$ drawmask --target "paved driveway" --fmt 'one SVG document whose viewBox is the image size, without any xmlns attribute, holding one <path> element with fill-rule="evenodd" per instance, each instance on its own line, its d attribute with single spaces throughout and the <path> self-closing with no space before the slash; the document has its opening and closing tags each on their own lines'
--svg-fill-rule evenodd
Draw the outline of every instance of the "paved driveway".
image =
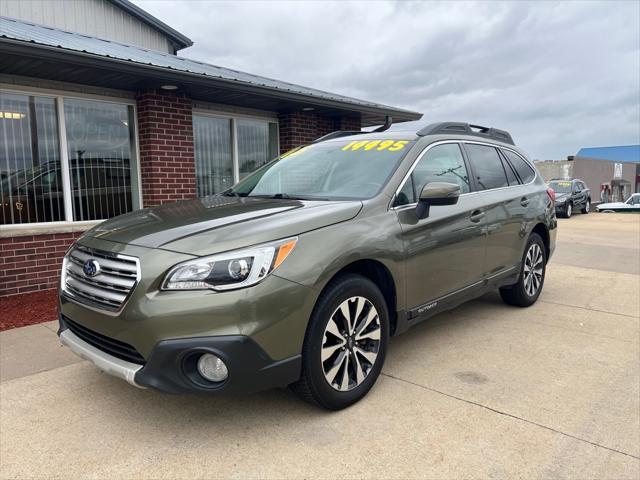
<svg viewBox="0 0 640 480">
<path fill-rule="evenodd" d="M 283 389 L 244 397 L 169 396 L 134 388 L 102 373 L 57 345 L 52 323 L 0 333 L 0 477 L 5 478 L 49 477 L 134 478 L 419 478 L 497 477 L 502 478 L 638 478 L 640 474 L 640 215 L 590 214 L 561 221 L 557 252 L 550 265 L 545 289 L 537 305 L 523 310 L 505 306 L 492 294 L 427 322 L 392 341 L 382 377 L 365 400 L 344 412 L 326 413 L 303 403 Z"/>
</svg>

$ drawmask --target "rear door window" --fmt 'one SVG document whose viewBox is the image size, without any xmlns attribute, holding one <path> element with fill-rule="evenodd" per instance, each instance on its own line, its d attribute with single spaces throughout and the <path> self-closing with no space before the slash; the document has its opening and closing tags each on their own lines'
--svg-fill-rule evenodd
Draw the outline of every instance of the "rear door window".
<svg viewBox="0 0 640 480">
<path fill-rule="evenodd" d="M 501 159 L 495 147 L 475 144 L 464 144 L 469 155 L 471 164 L 478 186 L 480 190 L 486 190 L 504 187 L 509 185 L 505 170 Z"/>
<path fill-rule="evenodd" d="M 528 183 L 532 181 L 535 176 L 535 172 L 531 166 L 520 156 L 508 150 L 502 150 L 502 151 L 514 167 L 520 178 L 523 183 Z"/>
</svg>

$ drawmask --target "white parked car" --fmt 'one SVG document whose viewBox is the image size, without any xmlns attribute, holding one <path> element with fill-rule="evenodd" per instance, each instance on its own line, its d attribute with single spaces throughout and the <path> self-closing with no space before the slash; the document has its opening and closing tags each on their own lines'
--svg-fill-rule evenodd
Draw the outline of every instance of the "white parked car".
<svg viewBox="0 0 640 480">
<path fill-rule="evenodd" d="M 597 206 L 596 208 L 598 212 L 640 212 L 640 193 L 635 193 L 628 198 L 625 202 L 618 202 L 604 203 Z"/>
</svg>

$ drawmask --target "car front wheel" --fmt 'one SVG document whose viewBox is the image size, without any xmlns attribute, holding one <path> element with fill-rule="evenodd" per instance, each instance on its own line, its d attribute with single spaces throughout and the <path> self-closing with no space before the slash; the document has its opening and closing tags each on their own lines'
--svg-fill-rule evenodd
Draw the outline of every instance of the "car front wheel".
<svg viewBox="0 0 640 480">
<path fill-rule="evenodd" d="M 572 203 L 569 202 L 566 207 L 565 218 L 570 218 L 572 214 Z"/>
<path fill-rule="evenodd" d="M 500 295 L 504 302 L 510 305 L 522 307 L 528 307 L 537 301 L 543 287 L 546 271 L 546 252 L 543 240 L 537 233 L 532 233 L 527 243 L 522 261 L 521 271 L 518 280 L 515 284 L 500 289 Z"/>
<path fill-rule="evenodd" d="M 359 275 L 349 274 L 333 279 L 322 293 L 312 314 L 303 347 L 301 379 L 291 388 L 306 401 L 330 410 L 338 410 L 349 406 L 358 401 L 367 394 L 379 376 L 385 357 L 389 334 L 389 325 L 387 307 L 384 297 L 376 285 L 370 280 Z"/>
</svg>

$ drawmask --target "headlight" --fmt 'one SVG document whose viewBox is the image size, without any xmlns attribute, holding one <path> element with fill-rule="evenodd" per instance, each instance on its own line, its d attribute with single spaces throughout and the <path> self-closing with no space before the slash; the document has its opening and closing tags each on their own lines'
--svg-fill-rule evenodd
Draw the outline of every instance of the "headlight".
<svg viewBox="0 0 640 480">
<path fill-rule="evenodd" d="M 261 281 L 284 261 L 296 245 L 297 237 L 284 240 L 200 258 L 181 263 L 172 268 L 166 276 L 162 286 L 162 290 L 194 290 L 211 289 L 219 291 L 248 287 Z"/>
</svg>

